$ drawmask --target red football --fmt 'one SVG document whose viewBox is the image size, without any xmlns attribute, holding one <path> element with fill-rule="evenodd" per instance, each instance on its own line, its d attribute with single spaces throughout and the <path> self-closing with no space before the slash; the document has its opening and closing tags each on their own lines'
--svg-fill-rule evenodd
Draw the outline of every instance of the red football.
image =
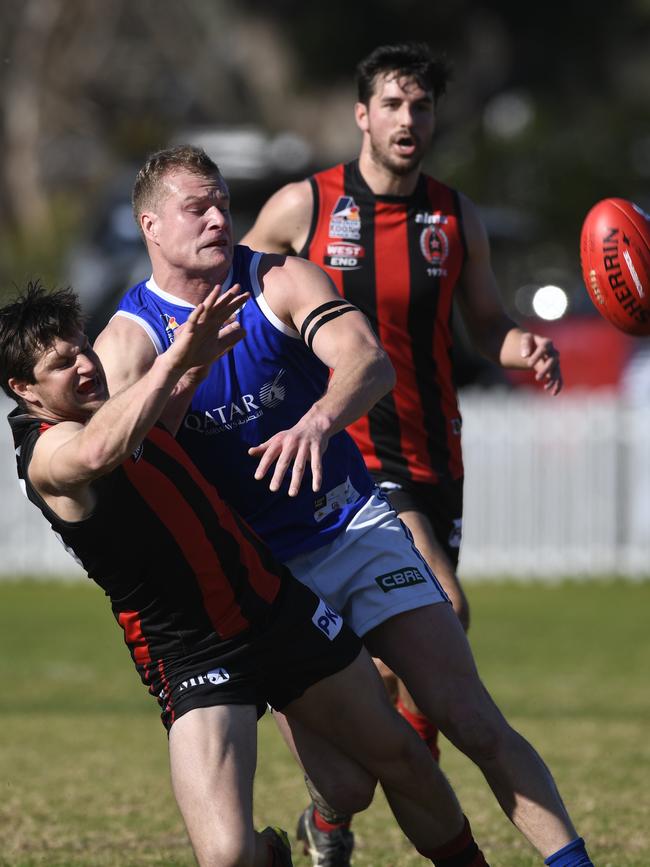
<svg viewBox="0 0 650 867">
<path fill-rule="evenodd" d="M 584 282 L 594 304 L 603 317 L 626 333 L 636 335 L 650 335 L 650 216 L 630 201 L 620 198 L 607 198 L 596 203 L 587 214 L 581 232 L 581 263 Z"/>
</svg>

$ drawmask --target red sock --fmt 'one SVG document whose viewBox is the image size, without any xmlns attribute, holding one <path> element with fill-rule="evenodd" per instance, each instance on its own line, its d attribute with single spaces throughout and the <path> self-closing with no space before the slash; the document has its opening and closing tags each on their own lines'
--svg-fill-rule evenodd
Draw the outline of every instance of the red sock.
<svg viewBox="0 0 650 867">
<path fill-rule="evenodd" d="M 439 762 L 440 752 L 437 743 L 438 729 L 425 716 L 420 713 L 414 713 L 407 709 L 400 699 L 398 698 L 395 705 L 398 711 L 412 727 L 423 741 L 427 744 L 435 761 Z"/>
<path fill-rule="evenodd" d="M 460 834 L 443 846 L 428 852 L 418 850 L 423 857 L 431 860 L 436 867 L 489 867 L 481 851 L 474 840 L 468 820 L 465 817 L 465 824 Z"/>
<path fill-rule="evenodd" d="M 351 823 L 351 819 L 340 823 L 334 824 L 329 822 L 321 816 L 316 806 L 313 806 L 313 817 L 314 825 L 321 831 L 328 833 L 343 828 L 349 828 Z"/>
</svg>

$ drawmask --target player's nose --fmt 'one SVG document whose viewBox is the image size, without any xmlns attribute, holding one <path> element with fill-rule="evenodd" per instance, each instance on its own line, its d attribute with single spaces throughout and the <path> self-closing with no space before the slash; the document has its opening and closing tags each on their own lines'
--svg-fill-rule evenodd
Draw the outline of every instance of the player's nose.
<svg viewBox="0 0 650 867">
<path fill-rule="evenodd" d="M 97 369 L 97 359 L 92 350 L 79 353 L 77 357 L 77 369 L 78 373 L 86 375 L 93 375 Z"/>
<path fill-rule="evenodd" d="M 414 112 L 411 106 L 405 101 L 400 107 L 398 115 L 401 125 L 410 129 L 414 122 Z"/>
<path fill-rule="evenodd" d="M 206 213 L 208 219 L 209 225 L 215 225 L 221 227 L 227 225 L 228 218 L 225 212 L 214 204 Z"/>
</svg>

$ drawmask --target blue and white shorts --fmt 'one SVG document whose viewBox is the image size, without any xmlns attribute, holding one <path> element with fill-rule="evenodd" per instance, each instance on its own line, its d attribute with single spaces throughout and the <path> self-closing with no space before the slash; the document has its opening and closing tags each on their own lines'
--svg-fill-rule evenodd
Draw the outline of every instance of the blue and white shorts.
<svg viewBox="0 0 650 867">
<path fill-rule="evenodd" d="M 295 576 L 343 616 L 345 623 L 361 636 L 398 613 L 449 600 L 444 590 L 415 546 L 410 532 L 398 517 L 383 494 L 376 487 L 364 506 L 356 513 L 342 533 L 328 545 L 290 559 L 286 563 Z"/>
</svg>

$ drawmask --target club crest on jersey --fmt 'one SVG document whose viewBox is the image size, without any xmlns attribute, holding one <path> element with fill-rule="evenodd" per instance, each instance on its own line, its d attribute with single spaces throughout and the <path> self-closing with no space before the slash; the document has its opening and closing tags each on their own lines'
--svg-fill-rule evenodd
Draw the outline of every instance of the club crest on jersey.
<svg viewBox="0 0 650 867">
<path fill-rule="evenodd" d="M 170 342 L 173 343 L 174 339 L 174 331 L 182 324 L 178 322 L 174 316 L 171 316 L 165 313 L 162 313 L 161 316 L 166 333 Z"/>
<path fill-rule="evenodd" d="M 360 210 L 352 196 L 340 196 L 335 205 L 330 216 L 329 235 L 332 238 L 339 238 L 349 240 L 360 240 L 361 223 Z"/>
<path fill-rule="evenodd" d="M 329 243 L 327 247 L 327 252 L 324 258 L 324 264 L 329 267 L 339 270 L 354 270 L 360 268 L 362 263 L 359 261 L 365 257 L 365 250 L 361 245 L 346 243 Z"/>
<path fill-rule="evenodd" d="M 428 276 L 441 276 L 447 273 L 443 266 L 447 258 L 449 250 L 449 243 L 447 235 L 439 225 L 432 224 L 425 227 L 420 234 L 420 249 L 423 256 L 431 267 L 427 269 Z"/>
</svg>

